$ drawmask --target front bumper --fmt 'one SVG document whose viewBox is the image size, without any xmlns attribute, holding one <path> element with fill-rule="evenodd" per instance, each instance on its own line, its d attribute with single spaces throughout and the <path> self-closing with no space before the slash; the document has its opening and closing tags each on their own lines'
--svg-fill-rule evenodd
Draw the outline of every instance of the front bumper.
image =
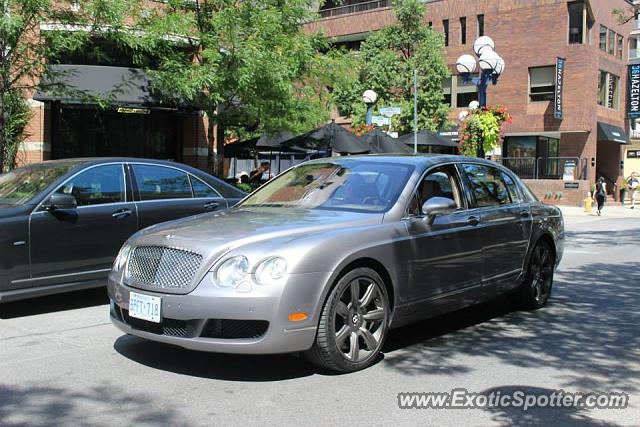
<svg viewBox="0 0 640 427">
<path fill-rule="evenodd" d="M 239 293 L 232 289 L 221 289 L 209 283 L 201 283 L 191 293 L 184 295 L 169 294 L 136 289 L 123 282 L 121 275 L 111 272 L 108 282 L 108 291 L 111 302 L 110 318 L 113 324 L 123 332 L 146 339 L 179 346 L 193 350 L 224 353 L 253 354 L 272 354 L 304 351 L 311 347 L 315 339 L 319 315 L 324 298 L 323 289 L 330 273 L 315 273 L 290 275 L 282 286 L 255 287 L 250 293 Z M 161 297 L 161 324 L 128 317 L 129 295 L 131 291 Z M 304 311 L 309 316 L 305 321 L 293 322 L 288 320 L 288 314 Z"/>
</svg>

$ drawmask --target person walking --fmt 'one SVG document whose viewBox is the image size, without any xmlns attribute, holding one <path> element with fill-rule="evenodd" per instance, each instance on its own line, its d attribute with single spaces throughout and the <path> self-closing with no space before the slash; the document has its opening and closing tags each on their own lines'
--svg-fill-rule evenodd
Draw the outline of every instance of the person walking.
<svg viewBox="0 0 640 427">
<path fill-rule="evenodd" d="M 636 195 L 640 182 L 638 179 L 638 174 L 635 172 L 633 172 L 627 181 L 627 186 L 630 193 L 630 197 L 631 205 L 630 209 L 634 209 Z"/>
<path fill-rule="evenodd" d="M 595 191 L 593 197 L 597 204 L 597 215 L 600 216 L 605 203 L 606 195 L 606 183 L 603 177 L 600 177 L 597 181 Z"/>
</svg>

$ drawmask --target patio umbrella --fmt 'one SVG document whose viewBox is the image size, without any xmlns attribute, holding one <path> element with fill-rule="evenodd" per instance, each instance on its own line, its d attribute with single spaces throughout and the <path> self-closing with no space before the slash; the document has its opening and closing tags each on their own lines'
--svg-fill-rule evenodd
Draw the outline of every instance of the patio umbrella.
<svg viewBox="0 0 640 427">
<path fill-rule="evenodd" d="M 440 136 L 433 132 L 426 130 L 420 130 L 417 135 L 417 144 L 420 146 L 429 146 L 452 147 L 450 148 L 458 147 L 458 144 L 454 142 L 447 138 Z M 412 133 L 399 136 L 398 140 L 411 147 L 414 145 L 414 134 Z"/>
<path fill-rule="evenodd" d="M 267 134 L 263 134 L 258 140 L 256 144 L 256 148 L 279 149 L 281 145 L 285 142 L 294 138 L 295 136 L 293 133 L 286 131 L 271 135 Z"/>
<path fill-rule="evenodd" d="M 389 135 L 377 128 L 376 128 L 363 136 L 365 142 L 371 149 L 371 153 L 408 154 L 413 153 L 413 150 L 401 141 L 395 138 L 390 137 Z"/>
<path fill-rule="evenodd" d="M 331 150 L 343 154 L 355 154 L 368 153 L 370 149 L 361 138 L 338 125 L 334 122 L 331 123 L 284 142 L 284 145 L 291 145 L 306 149 L 325 150 Z"/>
</svg>

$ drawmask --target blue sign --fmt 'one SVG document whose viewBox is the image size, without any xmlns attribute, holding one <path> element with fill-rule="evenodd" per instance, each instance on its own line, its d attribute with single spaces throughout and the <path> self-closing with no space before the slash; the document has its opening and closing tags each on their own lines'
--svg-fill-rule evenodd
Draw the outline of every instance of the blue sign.
<svg viewBox="0 0 640 427">
<path fill-rule="evenodd" d="M 554 108 L 554 118 L 557 119 L 562 120 L 563 116 L 563 93 L 564 75 L 565 63 L 566 59 L 558 57 L 556 60 L 556 72 L 555 85 Z"/>
<path fill-rule="evenodd" d="M 383 107 L 379 109 L 380 114 L 384 116 L 390 117 L 396 115 L 401 114 L 401 110 L 402 111 L 400 107 Z"/>
<path fill-rule="evenodd" d="M 628 83 L 627 106 L 627 117 L 631 119 L 640 118 L 640 64 L 634 64 L 628 66 Z"/>
<path fill-rule="evenodd" d="M 390 118 L 381 116 L 373 116 L 372 119 L 372 124 L 374 124 L 378 126 L 387 126 L 391 124 Z"/>
</svg>

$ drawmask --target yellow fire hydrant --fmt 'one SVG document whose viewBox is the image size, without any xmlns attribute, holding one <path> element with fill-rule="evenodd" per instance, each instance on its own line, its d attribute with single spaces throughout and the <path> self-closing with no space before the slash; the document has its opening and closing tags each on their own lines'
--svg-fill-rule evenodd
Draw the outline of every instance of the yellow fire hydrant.
<svg viewBox="0 0 640 427">
<path fill-rule="evenodd" d="M 592 211 L 592 204 L 593 202 L 591 192 L 588 192 L 586 197 L 583 201 L 584 208 L 584 212 L 589 213 L 593 212 Z"/>
</svg>

